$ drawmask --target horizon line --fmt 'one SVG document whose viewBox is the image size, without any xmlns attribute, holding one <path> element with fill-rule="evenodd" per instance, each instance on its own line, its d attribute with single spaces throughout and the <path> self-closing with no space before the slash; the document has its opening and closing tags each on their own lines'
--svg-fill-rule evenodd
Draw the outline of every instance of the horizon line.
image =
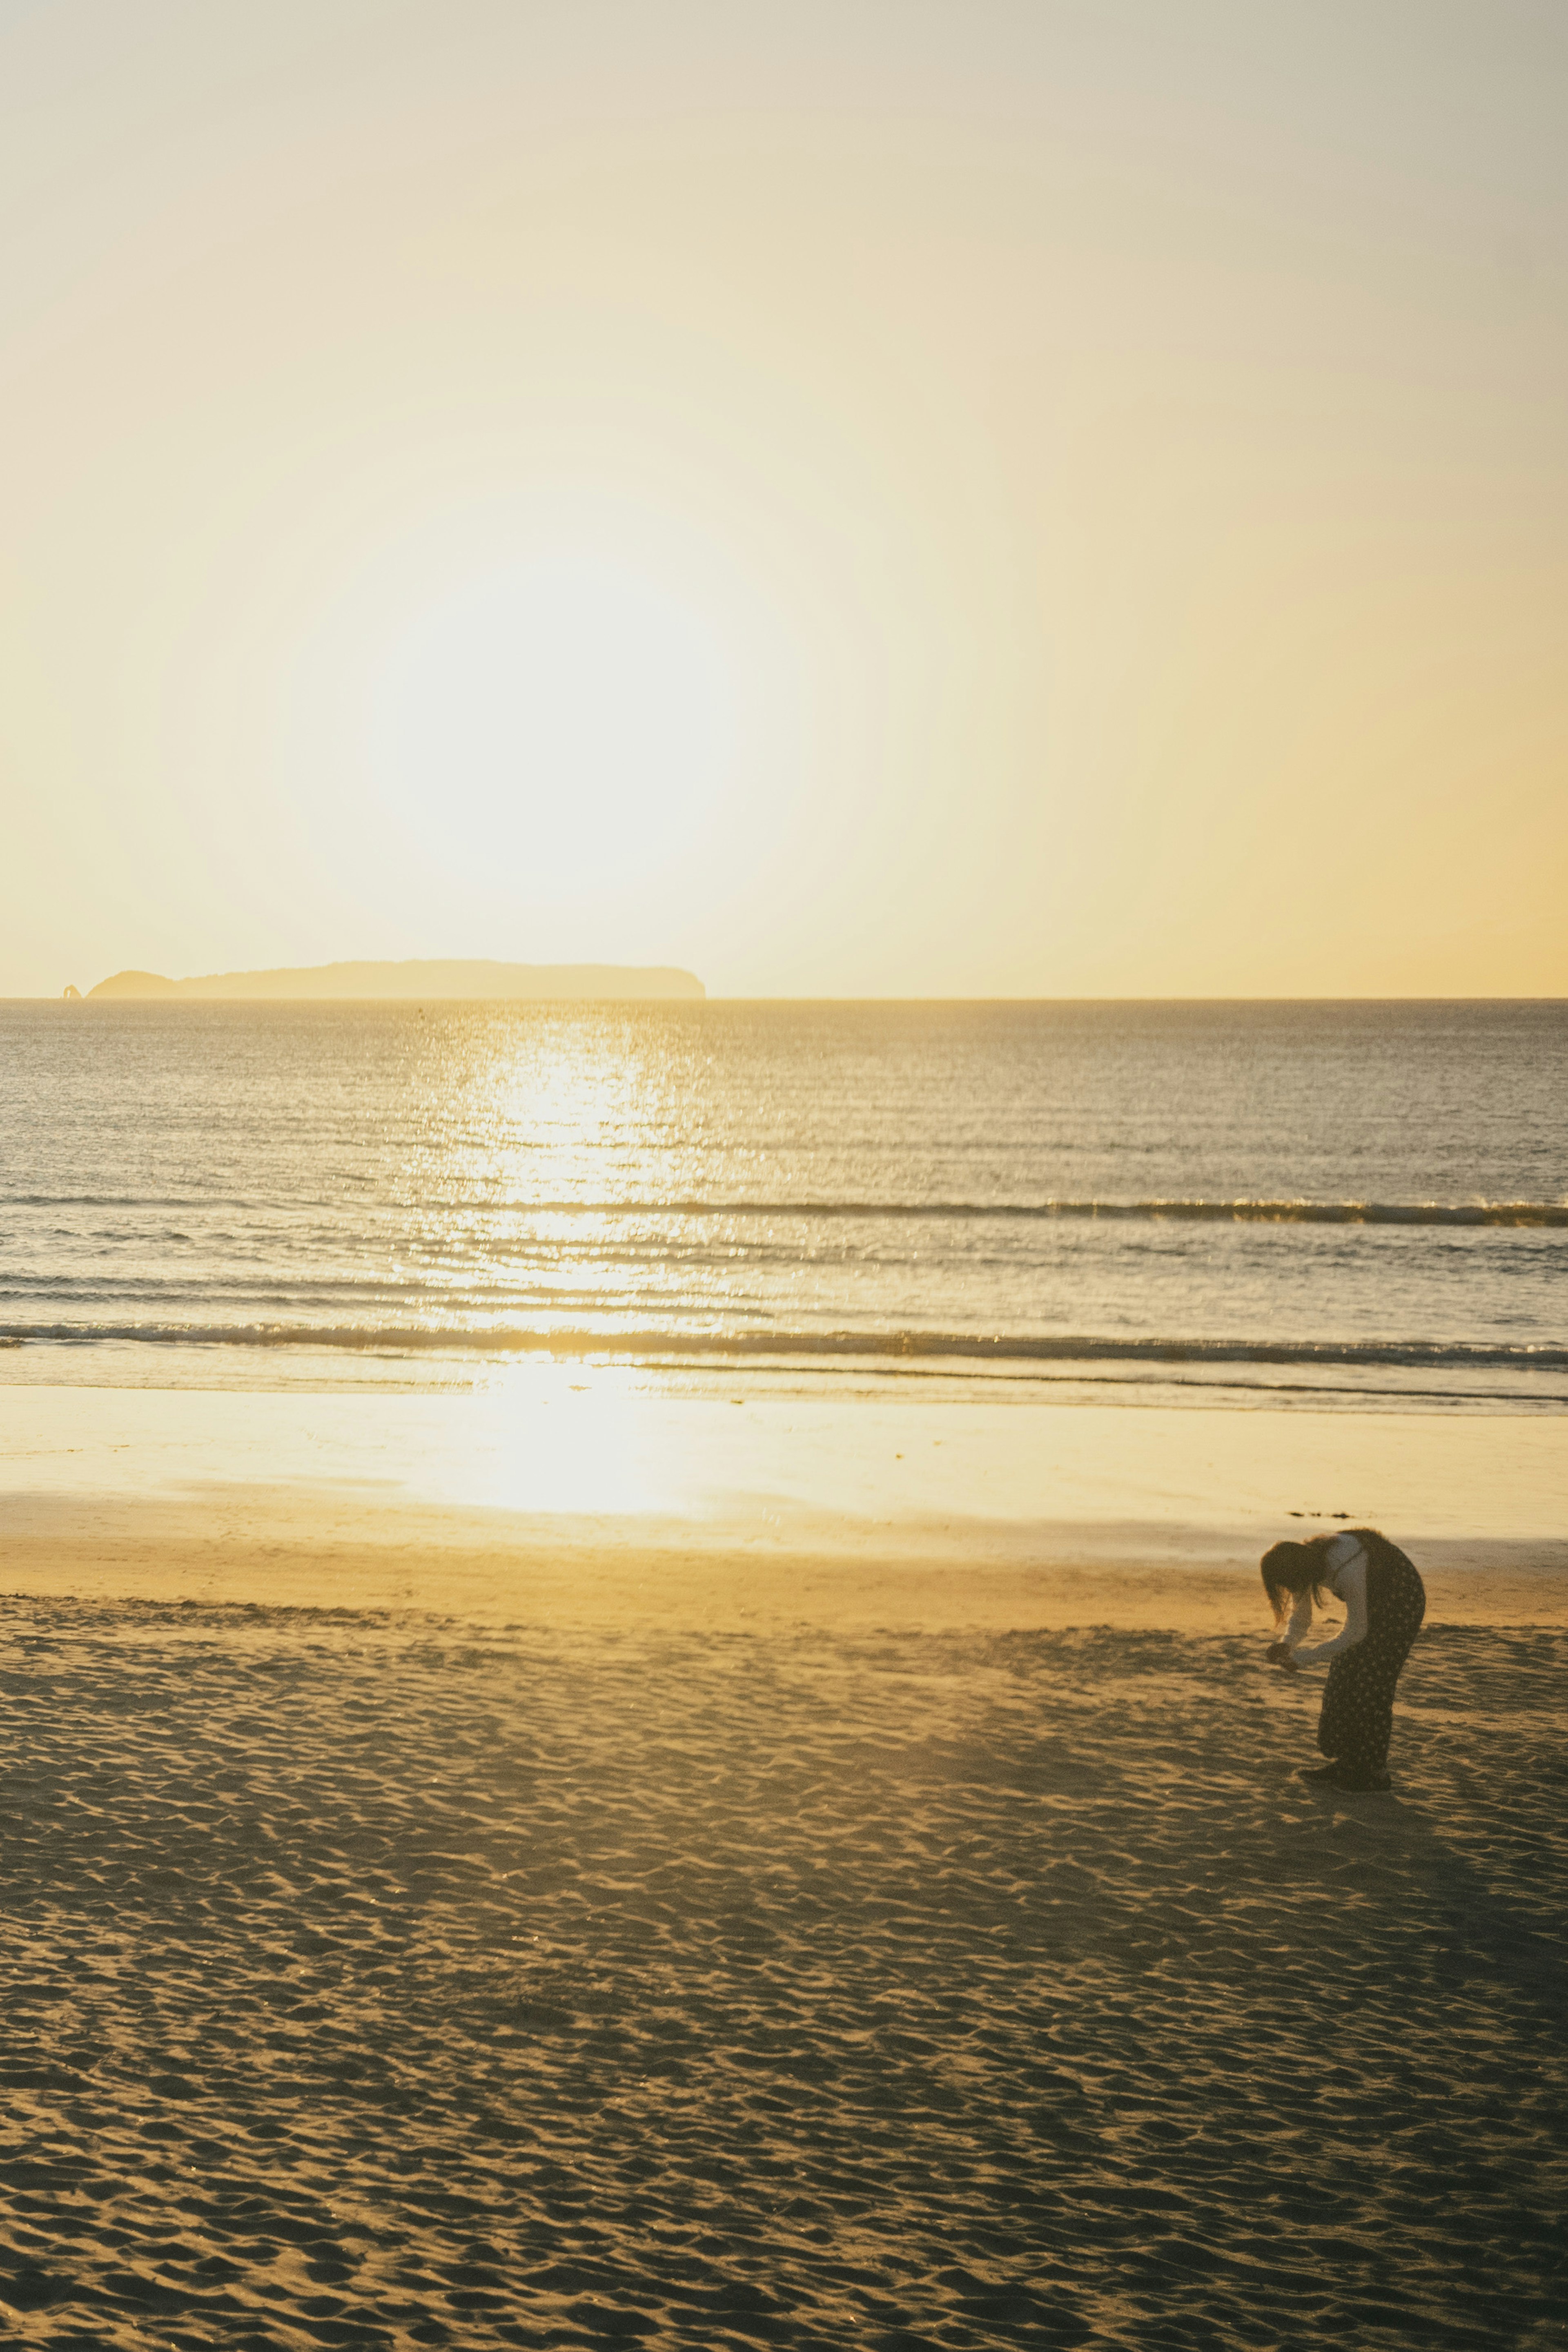
<svg viewBox="0 0 1568 2352">
<path fill-rule="evenodd" d="M 450 996 L 434 992 L 400 995 L 200 996 L 179 994 L 96 998 L 87 991 L 73 998 L 63 992 L 0 993 L 0 1003 L 152 1007 L 284 1004 L 501 1004 L 614 1003 L 690 1006 L 720 1003 L 864 1004 L 1225 1003 L 1468 1004 L 1482 1003 L 1568 1004 L 1568 992 L 1485 991 L 1460 994 L 1436 991 L 1380 993 L 1266 992 L 1210 993 L 1111 992 L 1105 992 L 821 993 L 716 992 L 706 986 L 703 998 L 642 995 L 500 997 Z"/>
</svg>

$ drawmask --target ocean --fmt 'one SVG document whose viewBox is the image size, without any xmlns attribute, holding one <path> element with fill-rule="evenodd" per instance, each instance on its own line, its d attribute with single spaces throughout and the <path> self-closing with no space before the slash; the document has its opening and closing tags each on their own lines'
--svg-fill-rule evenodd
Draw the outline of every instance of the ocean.
<svg viewBox="0 0 1568 2352">
<path fill-rule="evenodd" d="M 846 1377 L 1069 1382 L 1133 1401 L 1152 1391 L 1359 1403 L 1412 1396 L 1562 1409 L 1568 1389 L 1568 1003 L 1488 1003 L 367 1004 L 0 1004 L 0 1361 L 8 1378 L 240 1381 L 300 1362 L 374 1362 L 406 1377 L 518 1354 Z"/>
</svg>

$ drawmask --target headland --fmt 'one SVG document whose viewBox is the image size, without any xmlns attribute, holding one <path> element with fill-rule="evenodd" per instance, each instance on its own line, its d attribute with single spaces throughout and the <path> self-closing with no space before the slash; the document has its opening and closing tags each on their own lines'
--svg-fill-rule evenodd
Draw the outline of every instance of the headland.
<svg viewBox="0 0 1568 2352">
<path fill-rule="evenodd" d="M 706 989 L 697 977 L 682 969 L 599 964 L 534 964 L 480 960 L 417 959 L 393 962 L 342 961 L 318 966 L 203 975 L 176 980 L 147 971 L 127 969 L 87 991 L 88 1001 L 130 1000 L 348 1001 L 529 1001 L 704 1000 Z"/>
</svg>

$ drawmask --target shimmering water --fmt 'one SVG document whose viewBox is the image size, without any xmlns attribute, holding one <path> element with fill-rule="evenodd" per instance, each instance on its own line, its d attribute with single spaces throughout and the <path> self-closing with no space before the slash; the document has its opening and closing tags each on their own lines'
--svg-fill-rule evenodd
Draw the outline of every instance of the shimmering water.
<svg viewBox="0 0 1568 2352">
<path fill-rule="evenodd" d="M 861 1359 L 1167 1380 L 1176 1362 L 1231 1382 L 1352 1379 L 1550 1397 L 1568 1390 L 1568 1004 L 636 1005 L 0 1005 L 0 1337 L 21 1346 L 610 1351 L 643 1359 L 776 1357 L 804 1365 Z"/>
</svg>

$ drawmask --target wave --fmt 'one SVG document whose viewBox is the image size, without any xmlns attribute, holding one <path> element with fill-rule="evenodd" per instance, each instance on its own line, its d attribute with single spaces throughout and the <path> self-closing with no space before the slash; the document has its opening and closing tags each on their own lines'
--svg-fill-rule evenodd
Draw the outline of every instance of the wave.
<svg viewBox="0 0 1568 2352">
<path fill-rule="evenodd" d="M 1401 1202 L 1257 1199 L 1048 1200 L 1034 1202 L 703 1199 L 626 1200 L 543 1199 L 524 1201 L 484 1197 L 462 1200 L 440 1199 L 424 1205 L 449 1216 L 476 1213 L 621 1219 L 765 1217 L 862 1220 L 1073 1220 L 1270 1223 L 1297 1224 L 1568 1229 L 1568 1202 Z M 194 1197 L 82 1194 L 11 1194 L 10 1207 L 164 1210 L 187 1209 Z M 409 1202 L 392 1198 L 372 1206 L 386 1214 L 405 1211 Z M 256 1202 L 225 1196 L 225 1208 L 255 1209 Z"/>
<path fill-rule="evenodd" d="M 1568 1372 L 1568 1345 L 1365 1340 L 1283 1341 L 892 1330 L 779 1330 L 700 1331 L 649 1328 L 609 1329 L 473 1326 L 127 1323 L 0 1325 L 0 1346 L 52 1343 L 337 1349 L 386 1352 L 541 1353 L 566 1357 L 852 1360 L 940 1359 L 1027 1362 L 1393 1368 Z"/>
<path fill-rule="evenodd" d="M 1229 1201 L 1158 1200 L 1134 1202 L 1057 1202 L 990 1210 L 943 1206 L 935 1214 L 987 1214 L 1098 1219 L 1165 1219 L 1191 1222 L 1252 1222 L 1346 1225 L 1541 1227 L 1568 1229 L 1568 1203 L 1500 1202 L 1436 1203 L 1332 1202 L 1240 1199 Z"/>
</svg>

